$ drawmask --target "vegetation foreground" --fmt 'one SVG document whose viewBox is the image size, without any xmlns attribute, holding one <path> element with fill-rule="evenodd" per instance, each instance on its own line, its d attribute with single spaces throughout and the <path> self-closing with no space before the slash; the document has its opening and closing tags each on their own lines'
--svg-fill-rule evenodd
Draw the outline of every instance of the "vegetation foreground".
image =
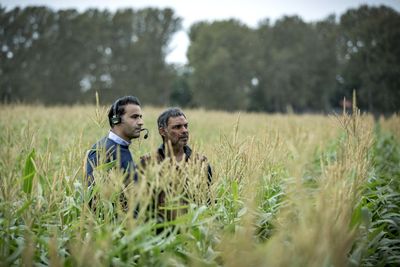
<svg viewBox="0 0 400 267">
<path fill-rule="evenodd" d="M 86 152 L 94 142 L 107 133 L 106 108 L 89 106 L 51 107 L 13 105 L 0 108 L 0 178 L 0 265 L 5 266 L 289 266 L 394 266 L 400 262 L 400 145 L 400 116 L 395 116 L 375 122 L 372 116 L 359 114 L 331 116 L 313 115 L 276 115 L 215 112 L 200 110 L 185 110 L 189 119 L 192 147 L 207 156 L 213 168 L 213 179 L 211 187 L 204 186 L 201 171 L 191 164 L 182 174 L 173 169 L 165 177 L 161 177 L 157 164 L 148 168 L 138 183 L 125 189 L 131 210 L 125 213 L 117 203 L 122 186 L 122 176 L 116 172 L 99 172 L 96 191 L 98 205 L 95 212 L 90 209 L 88 203 L 93 193 L 87 190 L 83 176 L 83 165 Z M 166 190 L 169 209 L 179 209 L 178 200 L 184 196 L 188 199 L 187 212 L 167 223 L 161 224 L 149 218 L 145 212 L 155 191 Z M 150 139 L 134 141 L 131 148 L 136 160 L 142 155 L 155 150 L 161 141 L 156 129 L 156 118 L 161 109 L 144 107 L 145 126 L 150 130 Z M 134 203 L 143 207 L 136 218 L 132 217 Z M 183 175 L 187 180 L 187 186 L 181 184 Z M 161 234 L 155 234 L 159 228 L 165 228 Z"/>
</svg>

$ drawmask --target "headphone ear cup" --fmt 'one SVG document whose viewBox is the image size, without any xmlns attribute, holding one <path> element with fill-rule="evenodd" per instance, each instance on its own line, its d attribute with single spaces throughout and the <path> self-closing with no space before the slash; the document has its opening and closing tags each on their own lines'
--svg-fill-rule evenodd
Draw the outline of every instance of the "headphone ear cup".
<svg viewBox="0 0 400 267">
<path fill-rule="evenodd" d="M 117 112 L 118 104 L 120 99 L 117 99 L 112 106 L 113 114 L 112 119 L 111 117 L 111 121 L 113 125 L 117 125 L 117 124 L 121 123 L 121 118 L 118 114 L 117 116 Z"/>
<path fill-rule="evenodd" d="M 111 119 L 112 124 L 115 125 L 119 124 L 121 122 L 121 118 L 118 116 L 114 115 Z"/>
</svg>

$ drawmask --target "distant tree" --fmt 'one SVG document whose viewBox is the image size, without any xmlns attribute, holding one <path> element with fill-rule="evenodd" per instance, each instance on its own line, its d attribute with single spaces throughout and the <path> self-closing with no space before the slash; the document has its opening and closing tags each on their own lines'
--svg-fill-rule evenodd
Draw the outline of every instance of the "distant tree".
<svg viewBox="0 0 400 267">
<path fill-rule="evenodd" d="M 0 90 L 8 92 L 10 100 L 35 101 L 41 100 L 37 95 L 43 95 L 50 78 L 51 64 L 52 55 L 48 52 L 50 48 L 47 42 L 42 41 L 46 37 L 45 33 L 49 32 L 54 22 L 54 15 L 51 10 L 43 7 L 29 7 L 25 9 L 16 8 L 8 12 L 3 11 L 1 15 L 0 32 L 0 39 L 1 55 L 0 72 L 2 77 L 0 80 L 1 85 Z"/>
<path fill-rule="evenodd" d="M 313 59 L 310 63 L 310 92 L 308 92 L 308 99 L 307 108 L 316 111 L 322 111 L 329 112 L 333 108 L 337 106 L 340 99 L 336 98 L 336 93 L 338 90 L 338 84 L 340 80 L 339 74 L 338 49 L 338 26 L 334 15 L 330 15 L 326 19 L 316 22 L 313 26 L 315 34 L 315 45 L 309 51 Z"/>
<path fill-rule="evenodd" d="M 296 78 L 292 75 L 297 71 L 298 66 L 297 62 L 299 58 L 294 49 L 302 47 L 299 37 L 303 37 L 302 31 L 295 27 L 299 24 L 306 25 L 297 17 L 290 18 L 286 17 L 277 21 L 275 25 L 271 27 L 268 22 L 261 24 L 258 30 L 258 34 L 262 45 L 260 57 L 262 60 L 259 65 L 258 77 L 259 81 L 259 94 L 255 97 L 264 96 L 263 109 L 267 111 L 284 111 L 287 106 L 291 104 L 293 98 L 298 99 L 295 95 L 300 85 L 300 81 L 290 82 Z"/>
<path fill-rule="evenodd" d="M 388 7 L 383 6 L 377 7 L 364 6 L 349 10 L 340 17 L 340 40 L 342 71 L 343 82 L 342 86 L 345 93 L 349 94 L 353 89 L 357 89 L 358 102 L 360 107 L 368 110 L 372 112 L 392 112 L 400 110 L 400 13 Z"/>
<path fill-rule="evenodd" d="M 259 83 L 251 101 L 258 104 L 261 110 L 285 112 L 288 108 L 298 111 L 325 110 L 329 108 L 330 92 L 335 89 L 336 65 L 336 54 L 335 31 L 336 27 L 333 16 L 317 23 L 306 23 L 296 16 L 284 17 L 271 26 L 268 21 L 261 23 L 257 31 L 261 46 L 258 64 L 258 75 Z"/>
<path fill-rule="evenodd" d="M 196 23 L 190 27 L 189 37 L 191 42 L 187 53 L 188 65 L 182 68 L 175 68 L 165 62 L 169 42 L 175 32 L 181 28 L 181 19 L 176 16 L 173 10 L 148 8 L 140 10 L 124 9 L 113 12 L 90 9 L 82 12 L 72 9 L 54 11 L 46 7 L 15 8 L 8 11 L 0 5 L 0 101 L 40 102 L 46 104 L 55 104 L 93 101 L 94 92 L 99 91 L 102 101 L 109 103 L 118 95 L 135 94 L 146 104 L 160 105 L 201 106 L 207 108 L 229 110 L 249 110 L 273 112 L 298 111 L 328 111 L 338 105 L 343 96 L 350 97 L 352 91 L 356 88 L 360 107 L 368 111 L 389 113 L 400 110 L 400 13 L 386 6 L 374 7 L 362 6 L 356 9 L 350 9 L 340 17 L 340 24 L 332 15 L 321 21 L 307 23 L 297 16 L 285 16 L 271 24 L 268 19 L 262 21 L 255 30 L 235 20 Z"/>
<path fill-rule="evenodd" d="M 129 9 L 118 11 L 113 18 L 112 39 L 113 41 L 110 47 L 112 51 L 111 62 L 111 74 L 113 81 L 113 87 L 121 93 L 134 93 L 144 102 L 159 105 L 167 105 L 172 85 L 175 75 L 165 62 L 165 58 L 167 51 L 167 46 L 172 36 L 181 26 L 181 20 L 175 17 L 174 12 L 170 9 L 159 10 L 155 9 L 144 9 L 137 12 Z"/>
<path fill-rule="evenodd" d="M 229 20 L 210 23 L 203 22 L 196 24 L 191 27 L 189 35 L 191 43 L 188 52 L 188 60 L 193 72 L 189 79 L 196 103 L 201 106 L 214 109 L 234 110 L 247 108 L 251 80 L 254 74 L 252 62 L 252 51 L 256 44 L 255 35 L 251 29 L 236 20 Z"/>
<path fill-rule="evenodd" d="M 61 10 L 56 12 L 45 7 L 29 7 L 22 9 L 18 8 L 8 11 L 0 7 L 0 77 L 0 96 L 5 100 L 16 100 L 28 102 L 41 102 L 47 104 L 83 102 L 93 98 L 94 90 L 99 91 L 104 101 L 112 101 L 116 95 L 135 94 L 145 102 L 151 104 L 167 104 L 175 74 L 165 62 L 166 49 L 171 37 L 180 27 L 180 19 L 176 17 L 171 9 L 120 10 L 115 13 L 93 9 L 80 13 L 75 10 Z"/>
<path fill-rule="evenodd" d="M 271 65 L 273 64 L 272 59 L 272 27 L 269 20 L 265 19 L 264 21 L 260 22 L 259 27 L 254 31 L 255 37 L 256 35 L 254 48 L 251 50 L 253 60 L 252 64 L 254 68 L 254 73 L 253 77 L 251 81 L 250 91 L 248 96 L 249 102 L 247 109 L 251 111 L 273 111 L 273 107 L 268 102 L 267 96 L 269 92 L 268 91 L 267 85 L 271 78 L 272 73 L 273 69 Z"/>
<path fill-rule="evenodd" d="M 172 86 L 172 90 L 170 96 L 170 104 L 175 106 L 186 107 L 193 107 L 195 106 L 193 97 L 193 93 L 189 85 L 189 80 L 191 73 L 190 69 L 185 66 L 181 67 L 176 67 L 174 71 L 176 72 L 176 77 L 174 82 Z"/>
</svg>

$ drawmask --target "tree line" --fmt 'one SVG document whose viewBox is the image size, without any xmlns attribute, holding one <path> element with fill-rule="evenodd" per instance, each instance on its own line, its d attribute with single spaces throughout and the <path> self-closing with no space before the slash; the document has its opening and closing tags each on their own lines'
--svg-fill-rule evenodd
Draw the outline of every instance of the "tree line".
<svg viewBox="0 0 400 267">
<path fill-rule="evenodd" d="M 169 43 L 173 35 L 181 29 L 181 20 L 172 9 L 160 9 L 148 8 L 139 10 L 125 9 L 112 12 L 105 10 L 89 9 L 81 13 L 73 9 L 55 11 L 46 7 L 15 8 L 8 11 L 0 6 L 0 93 L 3 102 L 18 101 L 30 103 L 57 104 L 68 104 L 93 102 L 95 91 L 99 92 L 102 100 L 108 103 L 120 95 L 135 94 L 147 105 L 175 105 L 213 109 L 273 112 L 328 112 L 343 105 L 343 96 L 350 100 L 353 89 L 357 91 L 358 105 L 361 109 L 375 113 L 388 113 L 400 111 L 400 13 L 386 6 L 373 7 L 364 5 L 356 9 L 349 9 L 338 18 L 332 15 L 320 21 L 306 23 L 299 16 L 285 16 L 272 23 L 266 19 L 253 29 L 237 20 L 229 20 L 195 23 L 189 30 L 190 45 L 187 53 L 188 62 L 184 67 L 165 63 Z"/>
<path fill-rule="evenodd" d="M 98 91 L 102 99 L 108 102 L 120 95 L 135 94 L 145 103 L 164 105 L 175 76 L 173 69 L 165 63 L 167 45 L 173 33 L 180 29 L 180 21 L 171 9 L 146 9 L 135 11 L 131 9 L 119 10 L 114 13 L 104 10 L 90 9 L 81 13 L 73 9 L 54 11 L 45 7 L 29 7 L 22 9 L 16 8 L 7 12 L 4 8 L 0 10 L 1 76 L 1 88 L 3 97 L 12 101 L 39 102 L 46 104 L 68 104 L 93 101 L 94 91 Z"/>
</svg>

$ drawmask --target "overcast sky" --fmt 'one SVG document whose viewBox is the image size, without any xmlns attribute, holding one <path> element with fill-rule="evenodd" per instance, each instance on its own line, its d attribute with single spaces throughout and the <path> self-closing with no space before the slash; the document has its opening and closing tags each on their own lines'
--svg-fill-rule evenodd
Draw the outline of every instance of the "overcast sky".
<svg viewBox="0 0 400 267">
<path fill-rule="evenodd" d="M 45 5 L 54 9 L 60 9 L 73 8 L 83 11 L 88 8 L 108 9 L 112 11 L 121 8 L 130 8 L 137 9 L 147 7 L 153 7 L 162 8 L 169 7 L 173 9 L 177 15 L 183 19 L 183 30 L 175 35 L 170 45 L 171 52 L 167 57 L 167 62 L 186 63 L 186 52 L 189 42 L 186 32 L 194 22 L 206 20 L 209 21 L 235 18 L 252 27 L 256 27 L 259 21 L 268 18 L 273 22 L 284 15 L 298 15 L 307 22 L 320 20 L 326 17 L 330 14 L 335 14 L 339 16 L 349 8 L 356 8 L 362 4 L 366 4 L 376 6 L 384 4 L 393 8 L 400 12 L 400 0 L 274 0 L 195 0 L 149 0 L 147 1 L 141 0 L 33 0 L 0 0 L 0 4 L 8 9 L 18 6 L 24 7 L 30 5 Z"/>
</svg>

